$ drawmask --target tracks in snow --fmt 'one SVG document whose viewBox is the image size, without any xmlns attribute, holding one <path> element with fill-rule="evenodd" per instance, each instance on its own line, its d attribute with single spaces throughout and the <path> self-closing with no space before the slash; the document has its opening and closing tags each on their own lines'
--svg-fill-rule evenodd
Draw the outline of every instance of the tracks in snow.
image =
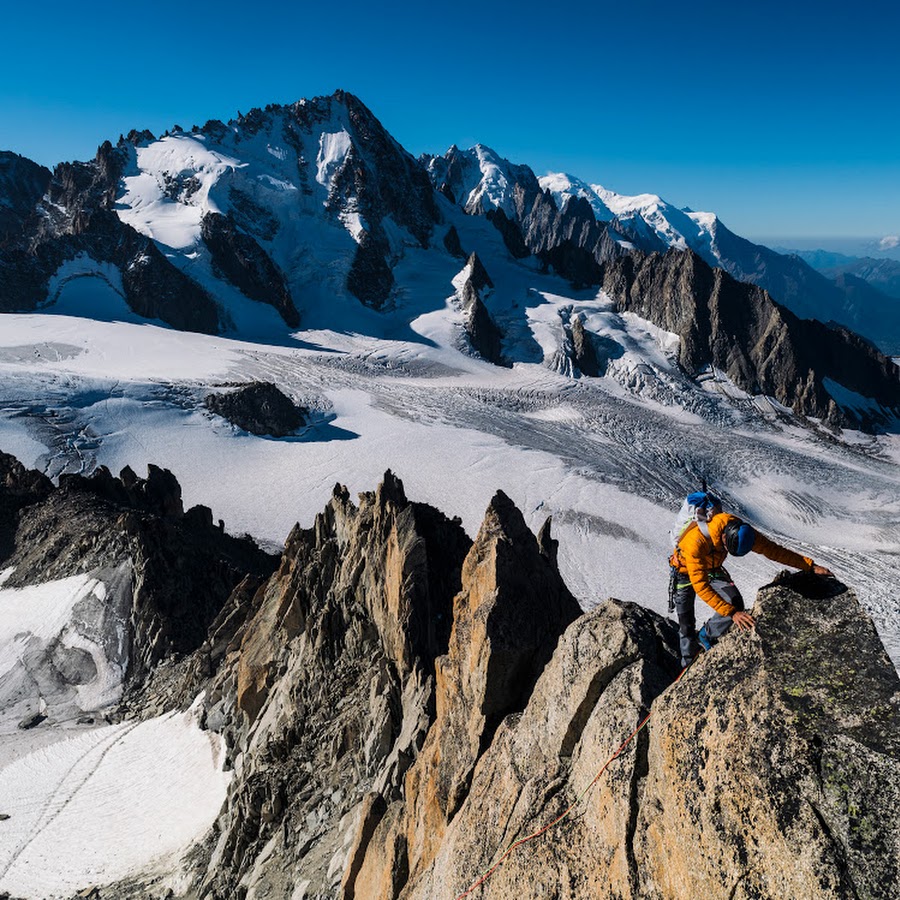
<svg viewBox="0 0 900 900">
<path fill-rule="evenodd" d="M 0 882 L 4 878 L 17 861 L 38 836 L 59 817 L 94 775 L 112 750 L 123 741 L 141 722 L 135 722 L 119 726 L 110 726 L 114 731 L 82 752 L 61 775 L 55 787 L 40 804 L 40 810 L 34 822 L 29 826 L 26 834 L 0 868 Z M 28 811 L 21 808 L 6 811 L 12 816 L 18 816 Z M 45 752 L 52 752 L 52 745 Z"/>
</svg>

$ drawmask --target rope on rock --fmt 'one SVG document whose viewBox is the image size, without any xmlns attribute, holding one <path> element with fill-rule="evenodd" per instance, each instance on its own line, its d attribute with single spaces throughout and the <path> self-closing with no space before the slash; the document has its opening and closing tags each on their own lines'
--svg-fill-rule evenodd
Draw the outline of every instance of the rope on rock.
<svg viewBox="0 0 900 900">
<path fill-rule="evenodd" d="M 587 786 L 568 808 L 555 819 L 534 832 L 513 842 L 504 852 L 497 861 L 464 891 L 456 897 L 456 900 L 462 900 L 473 892 L 487 881 L 511 855 L 515 849 L 539 837 L 564 820 L 580 803 L 615 759 L 622 754 L 630 743 L 646 725 L 652 714 L 651 710 L 641 721 L 635 729 L 609 758 Z M 691 663 L 683 668 L 673 683 L 676 684 L 690 667 Z"/>
</svg>

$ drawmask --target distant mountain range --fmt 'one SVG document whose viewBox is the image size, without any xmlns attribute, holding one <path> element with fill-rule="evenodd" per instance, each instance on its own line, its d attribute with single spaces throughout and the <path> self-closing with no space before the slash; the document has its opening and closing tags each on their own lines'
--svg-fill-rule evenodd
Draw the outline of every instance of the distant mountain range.
<svg viewBox="0 0 900 900">
<path fill-rule="evenodd" d="M 797 255 L 814 269 L 829 278 L 839 282 L 844 277 L 849 276 L 854 279 L 860 279 L 887 296 L 900 300 L 900 261 L 889 258 L 859 257 L 821 249 L 813 250 L 796 250 L 778 247 L 778 253 Z"/>
<path fill-rule="evenodd" d="M 135 315 L 187 330 L 272 340 L 300 326 L 375 332 L 389 312 L 408 322 L 443 297 L 414 296 L 395 279 L 400 262 L 418 259 L 424 268 L 468 257 L 467 275 L 460 284 L 460 322 L 472 351 L 504 366 L 519 359 L 516 334 L 527 328 L 519 301 L 489 289 L 493 254 L 507 254 L 540 272 L 556 272 L 579 288 L 602 287 L 622 311 L 634 311 L 681 337 L 680 362 L 690 374 L 715 365 L 749 393 L 765 393 L 799 412 L 836 422 L 873 422 L 874 410 L 900 407 L 896 367 L 873 347 L 844 329 L 803 320 L 815 319 L 854 329 L 888 353 L 900 352 L 900 305 L 851 272 L 830 281 L 795 254 L 788 257 L 734 235 L 712 214 L 677 209 L 653 194 L 626 197 L 566 175 L 536 176 L 528 166 L 512 164 L 484 146 L 414 159 L 397 143 L 359 99 L 341 90 L 332 96 L 251 111 L 228 123 L 213 120 L 188 132 L 178 128 L 160 137 L 137 131 L 101 146 L 93 162 L 61 163 L 53 172 L 11 152 L 0 153 L 0 311 L 28 311 L 74 303 L 85 280 L 108 297 L 124 299 Z M 577 317 L 571 329 L 580 374 L 597 369 L 590 332 Z M 465 247 L 459 236 L 460 217 L 482 219 L 501 244 L 483 235 Z"/>
<path fill-rule="evenodd" d="M 593 246 L 598 262 L 626 251 L 663 252 L 670 249 L 693 251 L 711 266 L 721 268 L 740 281 L 756 284 L 800 317 L 837 322 L 871 339 L 886 353 L 900 353 L 900 307 L 891 301 L 891 276 L 900 273 L 900 264 L 886 259 L 879 275 L 869 277 L 856 270 L 823 271 L 803 254 L 781 253 L 733 234 L 713 213 L 679 209 L 654 194 L 624 196 L 565 174 L 553 174 L 537 179 L 527 166 L 514 165 L 480 144 L 467 152 L 452 146 L 445 156 L 423 158 L 436 184 L 470 213 L 498 211 L 520 223 L 533 221 L 533 205 L 540 191 L 550 194 L 558 210 L 568 210 L 569 217 L 582 220 L 583 247 L 596 240 L 589 223 L 588 207 L 598 225 L 605 226 L 603 247 Z M 533 250 L 542 242 L 527 241 Z"/>
</svg>

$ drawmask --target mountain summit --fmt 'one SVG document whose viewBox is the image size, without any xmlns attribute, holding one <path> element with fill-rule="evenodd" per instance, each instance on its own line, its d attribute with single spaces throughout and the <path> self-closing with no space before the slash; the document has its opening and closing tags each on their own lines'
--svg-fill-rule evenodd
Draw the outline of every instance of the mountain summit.
<svg viewBox="0 0 900 900">
<path fill-rule="evenodd" d="M 251 111 L 227 123 L 216 121 L 159 136 L 140 131 L 101 146 L 93 162 L 59 164 L 53 173 L 11 153 L 0 155 L 0 310 L 49 310 L 165 323 L 179 329 L 290 344 L 292 330 L 338 329 L 383 337 L 414 333 L 503 366 L 533 360 L 541 344 L 520 287 L 527 277 L 537 291 L 545 275 L 563 276 L 576 291 L 595 289 L 621 312 L 632 312 L 677 335 L 683 344 L 677 361 L 691 378 L 711 367 L 725 372 L 741 392 L 768 395 L 785 407 L 834 425 L 884 427 L 900 406 L 900 379 L 894 364 L 841 327 L 816 327 L 783 310 L 772 298 L 805 315 L 832 315 L 837 288 L 795 257 L 785 257 L 737 238 L 712 214 L 678 210 L 654 195 L 625 197 L 562 175 L 537 178 L 528 166 L 512 164 L 483 145 L 415 160 L 393 139 L 359 99 L 340 90 L 332 96 Z M 587 377 L 602 370 L 604 334 L 596 331 L 595 303 L 560 313 L 561 343 L 544 357 L 553 368 Z M 500 269 L 510 272 L 489 289 L 464 287 L 457 260 L 475 252 L 489 278 Z M 852 289 L 855 322 L 869 321 L 860 311 L 872 292 Z M 425 318 L 440 311 L 446 320 L 442 333 L 421 331 Z M 651 298 L 633 293 L 631 271 L 642 273 L 637 283 L 663 289 Z M 720 271 L 768 289 L 765 294 L 711 274 Z M 878 335 L 891 335 L 893 324 L 881 317 Z M 668 271 L 694 273 L 671 281 Z"/>
</svg>

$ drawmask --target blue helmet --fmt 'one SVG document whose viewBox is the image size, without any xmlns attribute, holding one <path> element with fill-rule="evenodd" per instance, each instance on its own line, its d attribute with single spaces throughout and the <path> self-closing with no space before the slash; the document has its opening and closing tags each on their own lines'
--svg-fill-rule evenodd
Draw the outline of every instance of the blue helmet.
<svg viewBox="0 0 900 900">
<path fill-rule="evenodd" d="M 743 556 L 751 551 L 755 543 L 756 533 L 753 527 L 739 520 L 733 520 L 726 525 L 723 534 L 726 551 L 735 556 Z"/>
</svg>

